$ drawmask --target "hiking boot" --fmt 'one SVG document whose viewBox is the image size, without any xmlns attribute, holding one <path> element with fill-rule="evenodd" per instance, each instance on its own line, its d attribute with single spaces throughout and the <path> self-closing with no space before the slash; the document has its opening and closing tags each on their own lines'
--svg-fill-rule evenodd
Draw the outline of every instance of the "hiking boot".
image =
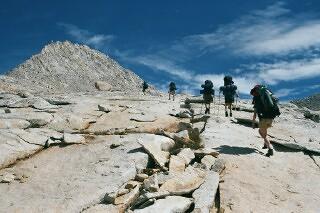
<svg viewBox="0 0 320 213">
<path fill-rule="evenodd" d="M 263 149 L 267 149 L 268 148 L 266 144 L 264 144 L 262 148 Z"/>
<path fill-rule="evenodd" d="M 226 110 L 225 115 L 225 117 L 228 117 L 228 112 Z"/>
<path fill-rule="evenodd" d="M 269 149 L 266 155 L 268 157 L 273 156 L 273 149 Z"/>
<path fill-rule="evenodd" d="M 232 117 L 232 112 L 230 112 L 230 117 Z"/>
<path fill-rule="evenodd" d="M 208 109 L 206 107 L 205 114 L 209 113 L 208 112 Z"/>
</svg>

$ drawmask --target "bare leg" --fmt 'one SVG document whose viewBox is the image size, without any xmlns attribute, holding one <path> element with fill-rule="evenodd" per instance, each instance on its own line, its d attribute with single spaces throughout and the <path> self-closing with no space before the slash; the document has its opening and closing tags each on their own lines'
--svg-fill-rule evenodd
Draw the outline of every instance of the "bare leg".
<svg viewBox="0 0 320 213">
<path fill-rule="evenodd" d="M 228 117 L 227 106 L 228 106 L 225 102 L 225 116 Z"/>
<path fill-rule="evenodd" d="M 267 149 L 273 149 L 273 147 L 270 142 L 267 138 L 267 129 L 263 128 L 259 128 L 259 133 L 264 140 L 264 144 L 269 148 Z"/>
</svg>

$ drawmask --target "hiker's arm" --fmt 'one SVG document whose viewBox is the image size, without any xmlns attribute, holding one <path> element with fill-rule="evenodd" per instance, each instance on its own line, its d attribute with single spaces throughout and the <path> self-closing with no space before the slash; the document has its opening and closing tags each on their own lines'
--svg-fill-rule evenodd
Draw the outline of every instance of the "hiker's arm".
<svg viewBox="0 0 320 213">
<path fill-rule="evenodd" d="M 254 109 L 254 111 L 252 121 L 252 127 L 255 128 L 255 122 L 257 114 L 256 109 Z"/>
</svg>

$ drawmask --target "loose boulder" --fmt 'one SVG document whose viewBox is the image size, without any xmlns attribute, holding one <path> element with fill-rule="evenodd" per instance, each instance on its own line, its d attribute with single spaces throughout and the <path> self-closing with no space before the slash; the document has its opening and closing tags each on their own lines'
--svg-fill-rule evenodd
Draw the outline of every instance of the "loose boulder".
<svg viewBox="0 0 320 213">
<path fill-rule="evenodd" d="M 109 84 L 109 83 L 102 81 L 98 81 L 96 82 L 95 83 L 95 88 L 99 90 L 100 91 L 110 91 L 112 89 L 112 85 Z"/>
<path fill-rule="evenodd" d="M 173 140 L 169 138 L 163 136 L 153 135 L 146 135 L 146 137 L 141 137 L 138 141 L 138 142 L 154 160 L 161 168 L 166 170 L 166 164 L 169 160 L 170 154 L 167 149 L 171 147 L 173 148 L 174 144 L 175 144 Z"/>
<path fill-rule="evenodd" d="M 167 181 L 160 187 L 160 191 L 167 191 L 172 195 L 180 195 L 187 194 L 193 191 L 199 187 L 204 181 L 206 174 L 206 172 L 196 168 L 194 168 L 190 166 L 186 168 L 185 172 L 175 176 Z"/>
</svg>

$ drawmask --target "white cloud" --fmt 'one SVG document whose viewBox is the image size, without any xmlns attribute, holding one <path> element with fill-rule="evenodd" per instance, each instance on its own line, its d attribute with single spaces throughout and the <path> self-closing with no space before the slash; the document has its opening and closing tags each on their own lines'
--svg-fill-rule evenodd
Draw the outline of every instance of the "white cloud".
<svg viewBox="0 0 320 213">
<path fill-rule="evenodd" d="M 240 66 L 234 70 L 234 80 L 237 85 L 240 92 L 244 94 L 249 94 L 251 88 L 257 84 L 277 85 L 282 82 L 296 81 L 320 76 L 320 58 L 316 51 L 320 52 L 320 20 L 308 17 L 303 14 L 293 14 L 286 6 L 283 2 L 278 2 L 262 10 L 255 10 L 226 25 L 222 25 L 212 32 L 187 36 L 178 40 L 159 51 L 154 51 L 150 54 L 136 56 L 132 53 L 119 55 L 125 60 L 144 65 L 154 70 L 165 72 L 173 77 L 184 81 L 188 86 L 184 86 L 187 91 L 199 89 L 201 84 L 208 79 L 212 80 L 217 90 L 223 83 L 224 73 L 214 73 L 200 74 L 197 72 L 183 67 L 183 64 L 211 51 L 218 51 L 222 50 L 237 56 L 259 56 L 258 59 L 262 56 L 275 56 L 278 60 L 272 63 L 265 63 L 259 62 Z M 281 97 L 299 92 L 289 88 L 277 91 Z M 305 59 L 286 60 L 283 56 L 287 56 L 293 54 L 301 54 Z"/>
<path fill-rule="evenodd" d="M 260 64 L 256 66 L 256 70 L 258 70 L 258 73 L 252 75 L 256 78 L 260 79 L 269 84 L 275 85 L 282 81 L 288 81 L 301 80 L 311 78 L 315 78 L 320 76 L 320 57 L 315 59 L 308 59 L 296 60 L 288 62 L 280 62 L 272 64 Z"/>
<path fill-rule="evenodd" d="M 297 15 L 290 18 L 284 15 L 292 14 L 289 9 L 284 8 L 284 4 L 280 2 L 270 6 L 263 10 L 252 11 L 249 15 L 242 16 L 238 20 L 226 25 L 223 25 L 213 32 L 189 36 L 184 39 L 186 43 L 192 44 L 202 50 L 206 51 L 227 50 L 232 52 L 237 55 L 254 55 L 258 56 L 265 55 L 278 55 L 287 54 L 292 52 L 320 46 L 320 20 L 315 19 L 311 20 L 307 20 L 301 17 L 301 15 Z"/>
<path fill-rule="evenodd" d="M 285 97 L 289 95 L 295 95 L 299 93 L 295 90 L 297 89 L 293 89 L 285 88 L 284 89 L 280 89 L 276 91 L 275 92 L 276 97 L 280 98 Z"/>
<path fill-rule="evenodd" d="M 110 35 L 96 34 L 93 33 L 88 31 L 88 30 L 81 29 L 75 25 L 63 23 L 58 23 L 58 26 L 60 26 L 64 28 L 68 34 L 78 41 L 85 44 L 94 46 L 95 48 L 99 48 L 106 44 L 107 43 L 112 41 L 115 37 L 114 35 Z"/>
<path fill-rule="evenodd" d="M 193 76 L 194 75 L 192 71 L 182 68 L 178 66 L 173 62 L 169 60 L 155 56 L 149 55 L 151 56 L 145 56 L 131 57 L 127 57 L 127 61 L 128 60 L 147 66 L 154 70 L 163 71 L 169 74 L 177 77 L 185 81 L 189 81 L 192 80 Z"/>
</svg>

